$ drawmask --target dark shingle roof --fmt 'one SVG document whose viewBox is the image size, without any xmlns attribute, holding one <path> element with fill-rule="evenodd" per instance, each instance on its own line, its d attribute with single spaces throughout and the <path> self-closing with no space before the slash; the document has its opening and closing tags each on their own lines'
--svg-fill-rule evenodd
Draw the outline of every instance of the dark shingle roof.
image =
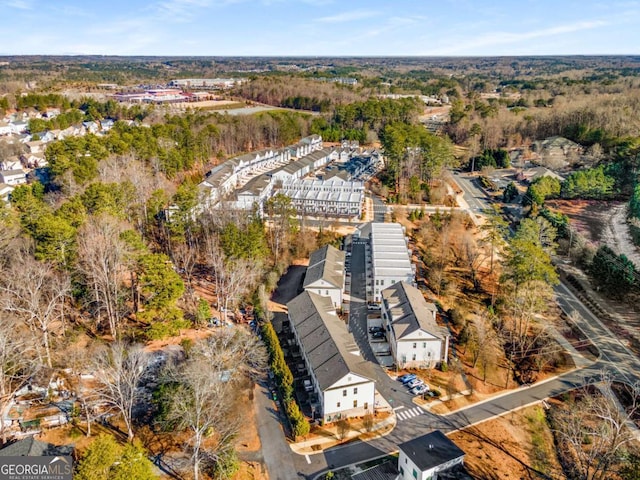
<svg viewBox="0 0 640 480">
<path fill-rule="evenodd" d="M 320 389 L 325 390 L 350 373 L 358 375 L 369 379 L 373 379 L 371 367 L 359 354 L 358 348 L 343 322 L 337 315 L 329 297 L 325 297 L 306 291 L 296 297 L 287 304 L 289 316 L 291 322 L 316 378 Z"/>
<path fill-rule="evenodd" d="M 74 448 L 70 446 L 58 446 L 37 440 L 33 435 L 22 440 L 20 440 L 0 449 L 0 457 L 17 456 L 44 456 L 69 455 Z"/>
<path fill-rule="evenodd" d="M 344 284 L 344 268 L 345 256 L 344 252 L 339 250 L 332 246 L 327 245 L 315 251 L 310 256 L 309 266 L 308 266 L 303 285 L 304 288 L 312 284 L 321 279 L 327 282 L 337 288 L 343 288 Z"/>
<path fill-rule="evenodd" d="M 404 282 L 398 282 L 393 285 L 383 290 L 382 295 L 384 301 L 391 316 L 391 325 L 394 330 L 395 338 L 399 339 L 416 331 L 421 329 L 439 338 L 443 338 L 443 333 L 442 328 L 437 325 L 434 320 L 434 312 L 438 312 L 435 305 L 426 301 L 418 289 Z"/>
<path fill-rule="evenodd" d="M 453 460 L 465 455 L 465 453 L 453 442 L 449 439 L 440 430 L 436 430 L 430 433 L 401 444 L 398 447 L 422 472 Z"/>
</svg>

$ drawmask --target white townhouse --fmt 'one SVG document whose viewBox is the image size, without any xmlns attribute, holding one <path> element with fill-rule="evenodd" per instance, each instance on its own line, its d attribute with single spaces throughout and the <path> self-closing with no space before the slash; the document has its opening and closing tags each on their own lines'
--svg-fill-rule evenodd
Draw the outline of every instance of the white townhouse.
<svg viewBox="0 0 640 480">
<path fill-rule="evenodd" d="M 465 453 L 455 443 L 449 439 L 438 429 L 428 434 L 410 440 L 399 445 L 398 469 L 399 473 L 397 480 L 436 480 L 440 478 L 459 478 L 451 470 L 463 465 Z M 449 476 L 443 473 L 448 472 Z"/>
<path fill-rule="evenodd" d="M 433 304 L 426 302 L 421 292 L 416 288 L 404 282 L 398 282 L 382 291 L 382 298 L 381 313 L 392 355 L 397 366 L 401 368 L 432 368 L 448 359 L 449 334 L 446 328 L 437 325 L 436 320 L 437 307 Z"/>
<path fill-rule="evenodd" d="M 333 304 L 334 308 L 338 309 L 342 307 L 343 297 L 343 293 L 345 285 L 345 252 L 337 249 L 331 245 L 327 245 L 311 253 L 303 284 L 304 290 L 318 294 L 318 295 L 330 297 Z"/>
<path fill-rule="evenodd" d="M 336 175 L 330 178 L 320 179 L 313 178 L 289 180 L 283 183 L 281 192 L 290 198 L 300 215 L 321 216 L 361 217 L 365 196 L 364 183 L 357 181 L 348 181 Z"/>
<path fill-rule="evenodd" d="M 372 284 L 371 297 L 374 302 L 381 302 L 381 290 L 398 282 L 405 282 L 415 286 L 415 267 L 412 265 L 407 242 L 403 228 L 399 223 L 377 223 L 373 222 L 365 225 L 360 231 L 360 236 L 369 238 L 371 249 L 372 273 Z"/>
<path fill-rule="evenodd" d="M 243 210 L 251 210 L 255 207 L 261 216 L 264 212 L 264 203 L 271 197 L 273 189 L 273 184 L 270 177 L 262 175 L 255 177 L 245 184 L 242 188 L 238 190 L 236 201 L 229 202 L 229 206 L 234 209 Z"/>
<path fill-rule="evenodd" d="M 338 316 L 330 298 L 306 291 L 296 297 L 287 304 L 291 329 L 294 334 L 311 377 L 311 381 L 319 402 L 319 411 L 314 412 L 325 422 L 333 422 L 342 418 L 363 416 L 367 413 L 373 413 L 375 406 L 375 382 L 371 364 L 362 357 L 353 337 L 348 331 L 346 325 Z"/>
</svg>

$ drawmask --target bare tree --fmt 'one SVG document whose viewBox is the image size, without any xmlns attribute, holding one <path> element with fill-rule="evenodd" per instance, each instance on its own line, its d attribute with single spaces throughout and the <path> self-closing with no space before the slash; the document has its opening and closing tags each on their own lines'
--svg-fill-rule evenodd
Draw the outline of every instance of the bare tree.
<svg viewBox="0 0 640 480">
<path fill-rule="evenodd" d="M 34 350 L 31 343 L 16 326 L 12 318 L 2 315 L 0 319 L 0 430 L 3 445 L 7 440 L 4 421 L 6 417 L 5 410 L 15 393 L 28 383 L 29 379 L 36 373 L 40 365 L 33 356 Z"/>
<path fill-rule="evenodd" d="M 50 335 L 56 323 L 61 323 L 64 318 L 63 306 L 70 292 L 70 282 L 68 276 L 56 271 L 51 264 L 36 261 L 26 252 L 21 252 L 4 276 L 0 285 L 0 301 L 4 310 L 23 320 L 30 329 L 34 337 L 38 339 L 44 352 L 39 351 L 39 357 L 43 357 L 48 367 L 52 367 L 50 347 Z"/>
<path fill-rule="evenodd" d="M 199 480 L 203 462 L 216 462 L 233 449 L 232 440 L 240 427 L 241 419 L 232 411 L 235 403 L 233 396 L 237 391 L 236 382 L 244 375 L 252 376 L 264 371 L 268 359 L 263 346 L 249 332 L 223 330 L 194 347 L 184 362 L 168 366 L 168 380 L 177 385 L 169 400 L 169 413 L 167 419 L 171 424 L 190 432 L 188 444 L 194 479 Z"/>
<path fill-rule="evenodd" d="M 198 258 L 198 250 L 186 243 L 180 243 L 175 245 L 172 252 L 172 257 L 174 260 L 181 273 L 185 275 L 188 287 L 188 293 L 190 298 L 194 299 L 193 278 L 194 271 Z"/>
<path fill-rule="evenodd" d="M 101 322 L 103 311 L 106 316 L 109 330 L 113 338 L 117 340 L 122 316 L 122 296 L 128 290 L 121 288 L 127 269 L 127 265 L 130 249 L 120 236 L 126 227 L 117 219 L 108 216 L 90 217 L 86 224 L 79 230 L 78 245 L 79 254 L 77 268 L 84 278 L 88 287 L 93 293 L 93 302 L 98 320 L 98 327 Z"/>
<path fill-rule="evenodd" d="M 226 321 L 228 309 L 236 303 L 241 297 L 249 292 L 254 286 L 258 278 L 259 272 L 254 263 L 246 259 L 225 259 L 224 254 L 215 236 L 212 235 L 208 237 L 206 247 L 206 260 L 209 266 L 212 268 L 218 303 L 218 307 L 224 314 L 223 320 Z"/>
<path fill-rule="evenodd" d="M 629 428 L 640 406 L 640 384 L 626 386 L 626 397 L 628 401 L 625 410 L 615 397 L 613 375 L 609 372 L 603 372 L 601 382 L 597 385 L 599 392 L 595 390 L 593 385 L 586 386 L 581 392 L 581 397 L 572 403 L 553 412 L 552 417 L 553 430 L 559 440 L 559 447 L 570 458 L 570 462 L 575 470 L 575 478 L 586 480 L 603 480 L 611 477 L 618 467 L 627 445 L 635 439 L 634 432 Z"/>
<path fill-rule="evenodd" d="M 126 427 L 129 441 L 133 440 L 134 436 L 133 427 L 133 413 L 134 407 L 140 399 L 141 392 L 139 388 L 142 379 L 147 372 L 149 364 L 149 356 L 140 345 L 127 345 L 118 341 L 97 355 L 94 363 L 96 372 L 96 386 L 92 396 L 99 399 L 121 414 Z"/>
</svg>

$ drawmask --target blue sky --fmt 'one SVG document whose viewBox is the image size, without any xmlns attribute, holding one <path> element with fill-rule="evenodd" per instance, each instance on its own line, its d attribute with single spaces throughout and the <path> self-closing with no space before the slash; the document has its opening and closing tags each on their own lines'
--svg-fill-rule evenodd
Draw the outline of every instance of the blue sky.
<svg viewBox="0 0 640 480">
<path fill-rule="evenodd" d="M 326 56 L 351 55 L 378 56 L 424 55 L 431 56 L 456 55 L 640 54 L 640 1 L 608 0 L 302 0 L 0 0 L 0 55 L 29 54 L 178 55 L 247 55 Z"/>
</svg>

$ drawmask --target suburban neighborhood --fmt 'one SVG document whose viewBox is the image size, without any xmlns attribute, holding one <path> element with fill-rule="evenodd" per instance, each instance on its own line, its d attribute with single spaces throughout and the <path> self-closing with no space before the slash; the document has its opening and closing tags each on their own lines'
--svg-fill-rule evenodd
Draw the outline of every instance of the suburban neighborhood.
<svg viewBox="0 0 640 480">
<path fill-rule="evenodd" d="M 131 479 L 224 480 L 367 480 L 508 479 L 631 480 L 640 472 L 640 156 L 638 58 L 631 56 L 355 56 L 320 57 L 84 55 L 2 55 L 0 66 L 0 471 L 43 467 L 31 480 L 53 480 L 52 471 L 81 480 Z M 335 33 L 334 24 L 384 22 L 362 34 L 369 39 L 414 25 L 385 8 L 320 15 L 321 1 L 286 7 L 316 14 L 289 21 L 288 26 Z M 136 12 L 189 25 L 199 12 L 213 12 L 213 3 L 179 1 Z M 248 2 L 218 2 L 219 14 Z M 277 2 L 256 2 L 254 9 L 285 8 Z M 261 32 L 266 44 L 281 28 Z M 235 21 L 236 28 L 248 32 L 254 25 Z"/>
</svg>

